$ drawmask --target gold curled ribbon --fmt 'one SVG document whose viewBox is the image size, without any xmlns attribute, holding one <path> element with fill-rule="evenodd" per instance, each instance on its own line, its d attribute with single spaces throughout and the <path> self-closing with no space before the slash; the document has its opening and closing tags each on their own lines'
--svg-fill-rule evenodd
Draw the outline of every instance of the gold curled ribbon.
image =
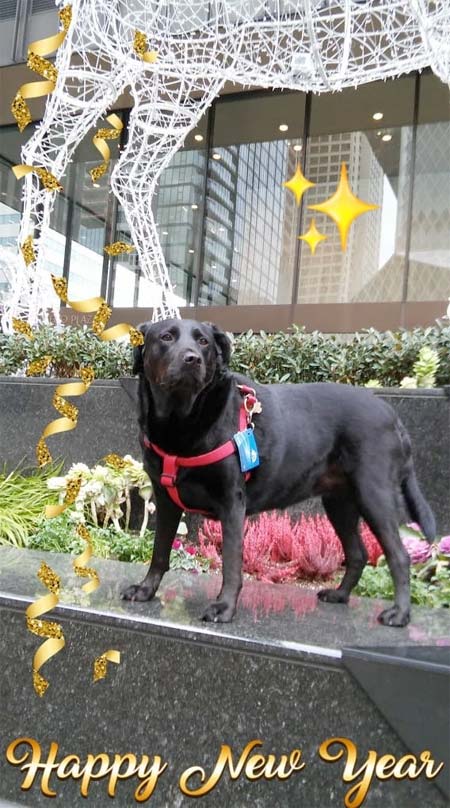
<svg viewBox="0 0 450 808">
<path fill-rule="evenodd" d="M 158 56 L 158 51 L 148 51 L 148 41 L 147 36 L 142 32 L 136 29 L 133 44 L 133 49 L 138 56 L 146 63 L 154 64 L 157 60 Z"/>
<path fill-rule="evenodd" d="M 45 57 L 57 50 L 65 39 L 72 17 L 72 10 L 70 4 L 59 11 L 59 16 L 63 29 L 58 34 L 30 43 L 28 51 L 27 67 L 42 76 L 45 80 L 23 84 L 16 93 L 11 105 L 11 111 L 21 133 L 33 119 L 26 101 L 47 95 L 54 91 L 58 74 L 56 67 Z"/>
<path fill-rule="evenodd" d="M 119 117 L 115 114 L 111 114 L 105 120 L 112 125 L 113 129 L 104 128 L 100 128 L 93 137 L 93 144 L 100 153 L 104 161 L 89 171 L 93 183 L 100 179 L 107 170 L 111 155 L 111 152 L 106 140 L 111 140 L 119 138 L 123 128 L 123 124 Z"/>
<path fill-rule="evenodd" d="M 41 180 L 42 184 L 47 191 L 58 191 L 62 190 L 62 186 L 54 175 L 44 167 L 22 164 L 12 166 L 12 170 L 18 180 L 30 173 L 35 172 Z"/>
<path fill-rule="evenodd" d="M 122 457 L 115 453 L 110 453 L 103 458 L 105 463 L 116 470 L 120 471 L 127 467 L 130 464 L 122 458 Z"/>
<path fill-rule="evenodd" d="M 46 518 L 53 518 L 59 515 L 70 505 L 74 503 L 80 490 L 82 481 L 81 476 L 78 476 L 68 481 L 66 492 L 63 503 L 56 505 L 48 505 L 45 509 L 45 514 Z"/>
<path fill-rule="evenodd" d="M 33 243 L 33 238 L 30 234 L 24 241 L 20 247 L 21 252 L 23 256 L 26 266 L 28 266 L 35 261 L 35 255 Z"/>
<path fill-rule="evenodd" d="M 12 320 L 13 330 L 17 333 L 21 334 L 32 340 L 35 338 L 33 331 L 29 323 L 25 321 L 18 318 L 13 318 Z"/>
<path fill-rule="evenodd" d="M 53 406 L 62 417 L 52 421 L 45 427 L 38 442 L 36 450 L 37 460 L 40 467 L 51 461 L 51 455 L 46 444 L 45 438 L 58 433 L 69 431 L 75 428 L 77 424 L 78 408 L 65 400 L 65 396 L 79 396 L 85 394 L 89 388 L 94 378 L 94 373 L 91 367 L 82 368 L 80 372 L 81 381 L 58 385 L 54 393 L 53 400 Z M 46 516 L 50 517 L 58 515 L 63 512 L 68 503 L 64 505 L 50 506 L 46 506 Z"/>
<path fill-rule="evenodd" d="M 46 586 L 50 593 L 38 599 L 26 609 L 27 625 L 28 630 L 38 636 L 47 638 L 34 654 L 33 665 L 33 684 L 35 692 L 42 698 L 50 684 L 39 672 L 42 666 L 65 646 L 65 639 L 59 623 L 38 619 L 51 610 L 59 603 L 60 577 L 43 561 L 37 574 L 40 581 Z"/>
<path fill-rule="evenodd" d="M 122 253 L 130 253 L 134 252 L 135 248 L 133 246 L 122 241 L 118 241 L 104 247 L 104 252 L 111 256 L 116 256 Z"/>
<path fill-rule="evenodd" d="M 35 376 L 42 375 L 46 370 L 52 361 L 52 356 L 48 355 L 47 355 L 35 360 L 30 363 L 26 370 L 26 376 Z"/>
<path fill-rule="evenodd" d="M 107 669 L 107 662 L 111 662 L 115 664 L 120 664 L 121 658 L 121 654 L 119 651 L 111 649 L 106 651 L 100 656 L 94 660 L 93 673 L 93 680 L 94 682 L 102 679 L 106 677 Z"/>
<path fill-rule="evenodd" d="M 76 532 L 83 540 L 87 542 L 87 546 L 83 553 L 75 558 L 73 562 L 73 567 L 77 576 L 85 578 L 91 578 L 91 580 L 82 586 L 83 591 L 89 594 L 96 590 L 100 585 L 98 573 L 94 568 L 86 566 L 92 555 L 92 540 L 88 530 L 84 525 L 80 524 L 76 528 Z"/>
<path fill-rule="evenodd" d="M 80 301 L 72 301 L 68 299 L 67 292 L 67 282 L 65 278 L 57 277 L 52 275 L 52 279 L 55 291 L 62 301 L 78 312 L 83 313 L 95 313 L 91 326 L 95 334 L 102 340 L 115 340 L 128 334 L 133 348 L 144 343 L 143 337 L 142 333 L 129 324 L 121 323 L 111 327 L 105 330 L 106 324 L 110 317 L 112 312 L 111 308 L 102 297 L 98 296 Z"/>
</svg>

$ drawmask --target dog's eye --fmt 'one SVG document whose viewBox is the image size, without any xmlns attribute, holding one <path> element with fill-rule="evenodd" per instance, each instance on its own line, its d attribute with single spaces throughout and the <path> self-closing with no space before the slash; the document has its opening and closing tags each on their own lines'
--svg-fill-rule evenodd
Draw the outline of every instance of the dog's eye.
<svg viewBox="0 0 450 808">
<path fill-rule="evenodd" d="M 168 342 L 173 340 L 173 336 L 171 333 L 167 332 L 161 335 L 161 339 Z"/>
<path fill-rule="evenodd" d="M 209 344 L 208 339 L 202 336 L 197 339 L 198 343 L 203 346 Z"/>
</svg>

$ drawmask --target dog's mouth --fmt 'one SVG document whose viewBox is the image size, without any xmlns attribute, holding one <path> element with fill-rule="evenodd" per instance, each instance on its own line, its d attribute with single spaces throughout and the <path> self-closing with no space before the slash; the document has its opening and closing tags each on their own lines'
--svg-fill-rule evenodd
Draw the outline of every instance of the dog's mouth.
<svg viewBox="0 0 450 808">
<path fill-rule="evenodd" d="M 170 368 L 157 374 L 154 380 L 160 389 L 167 392 L 180 392 L 184 391 L 192 393 L 198 392 L 204 387 L 206 380 L 206 371 L 203 365 L 193 365 L 184 364 L 184 365 L 172 370 Z"/>
</svg>

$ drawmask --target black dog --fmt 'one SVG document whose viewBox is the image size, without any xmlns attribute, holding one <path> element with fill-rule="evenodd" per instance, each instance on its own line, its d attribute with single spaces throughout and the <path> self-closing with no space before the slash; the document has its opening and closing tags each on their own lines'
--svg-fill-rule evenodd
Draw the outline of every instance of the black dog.
<svg viewBox="0 0 450 808">
<path fill-rule="evenodd" d="M 231 345 L 227 336 L 211 324 L 175 319 L 139 326 L 146 339 L 143 347 L 135 349 L 135 373 L 139 374 L 139 419 L 145 467 L 152 480 L 156 502 L 156 536 L 150 569 L 141 584 L 129 587 L 122 595 L 127 600 L 147 601 L 155 595 L 165 570 L 169 569 L 169 556 L 183 507 L 208 513 L 223 524 L 223 583 L 218 599 L 207 607 L 202 619 L 218 622 L 232 621 L 242 583 L 242 540 L 245 515 L 288 506 L 312 496 L 321 496 L 324 508 L 344 547 L 346 570 L 338 589 L 324 589 L 317 594 L 321 601 L 345 604 L 361 575 L 368 557 L 358 531 L 360 516 L 367 522 L 383 548 L 395 585 L 395 604 L 378 615 L 381 624 L 404 627 L 410 619 L 409 560 L 398 533 L 401 510 L 405 504 L 412 518 L 419 523 L 430 542 L 435 538 L 434 516 L 419 489 L 414 470 L 409 436 L 391 407 L 369 391 L 333 383 L 260 385 L 228 371 Z M 246 481 L 233 443 L 226 458 L 195 468 L 178 467 L 174 455 L 181 459 L 208 453 L 229 441 L 238 430 L 244 394 L 237 386 L 245 384 L 254 389 L 263 411 L 254 416 L 254 431 L 261 461 Z M 246 399 L 247 410 L 255 402 Z"/>
</svg>

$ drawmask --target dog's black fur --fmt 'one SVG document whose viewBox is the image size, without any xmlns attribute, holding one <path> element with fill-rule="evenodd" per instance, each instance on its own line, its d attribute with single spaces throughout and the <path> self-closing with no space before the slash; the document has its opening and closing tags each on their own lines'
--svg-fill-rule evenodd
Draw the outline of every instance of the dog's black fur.
<svg viewBox="0 0 450 808">
<path fill-rule="evenodd" d="M 192 469 L 180 468 L 177 483 L 182 502 L 189 508 L 207 511 L 223 524 L 223 584 L 217 600 L 209 605 L 202 618 L 209 621 L 226 622 L 233 619 L 242 582 L 242 536 L 245 515 L 276 508 L 284 508 L 312 496 L 321 496 L 326 513 L 342 543 L 347 568 L 338 589 L 322 589 L 317 596 L 325 602 L 346 603 L 366 564 L 367 555 L 358 531 L 360 516 L 367 522 L 383 547 L 395 586 L 395 604 L 379 615 L 381 624 L 404 627 L 410 619 L 409 560 L 399 536 L 398 527 L 404 505 L 431 542 L 435 535 L 434 517 L 419 488 L 414 470 L 409 437 L 397 415 L 385 402 L 367 390 L 332 383 L 260 385 L 227 370 L 231 347 L 228 337 L 212 324 L 185 320 L 170 320 L 139 326 L 145 337 L 145 346 L 135 349 L 135 373 L 139 374 L 139 420 L 145 467 L 152 480 L 157 507 L 155 546 L 149 571 L 141 584 L 129 587 L 123 594 L 124 599 L 142 601 L 152 599 L 167 568 L 181 513 L 159 482 L 162 459 L 143 445 L 143 434 L 169 454 L 191 456 L 210 451 L 230 439 L 237 430 L 242 399 L 236 385 L 241 382 L 254 388 L 263 410 L 253 418 L 261 463 L 246 483 L 235 454 L 215 464 Z"/>
</svg>

